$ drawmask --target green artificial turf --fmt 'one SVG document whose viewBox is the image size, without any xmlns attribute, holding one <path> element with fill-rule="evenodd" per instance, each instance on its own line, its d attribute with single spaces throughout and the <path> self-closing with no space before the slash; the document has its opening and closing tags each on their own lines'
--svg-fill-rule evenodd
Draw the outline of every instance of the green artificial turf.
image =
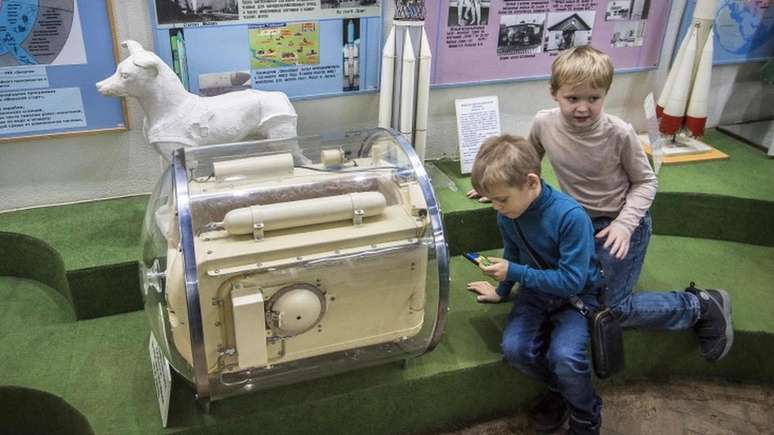
<svg viewBox="0 0 774 435">
<path fill-rule="evenodd" d="M 482 274 L 461 256 L 451 260 L 450 310 L 444 337 L 435 351 L 409 361 L 405 368 L 393 363 L 214 402 L 209 415 L 202 414 L 195 405 L 192 392 L 182 381 L 176 384 L 170 430 L 186 433 L 250 433 L 257 427 L 264 433 L 395 433 L 434 430 L 508 412 L 524 404 L 539 392 L 539 387 L 502 363 L 498 343 L 510 304 L 478 304 L 465 288 L 468 281 L 484 279 Z M 147 434 L 164 432 L 160 426 L 147 348 L 148 325 L 143 311 L 54 325 L 31 323 L 0 336 L 0 383 L 40 389 L 62 397 L 86 416 L 96 433 Z M 774 274 L 774 248 L 718 241 L 665 236 L 654 236 L 638 289 L 681 289 L 690 281 L 728 289 L 734 299 L 734 319 L 738 342 L 726 360 L 709 365 L 699 357 L 696 340 L 691 332 L 626 331 L 627 372 L 613 382 L 636 377 L 660 378 L 676 375 L 714 375 L 749 381 L 774 381 L 774 301 L 767 297 Z M 485 253 L 497 256 L 498 249 Z"/>
<path fill-rule="evenodd" d="M 121 198 L 24 210 L 4 213 L 0 213 L 0 231 L 26 234 L 45 241 L 62 255 L 67 270 L 72 270 L 137 260 L 141 254 L 140 245 L 141 229 L 148 195 Z"/>
</svg>

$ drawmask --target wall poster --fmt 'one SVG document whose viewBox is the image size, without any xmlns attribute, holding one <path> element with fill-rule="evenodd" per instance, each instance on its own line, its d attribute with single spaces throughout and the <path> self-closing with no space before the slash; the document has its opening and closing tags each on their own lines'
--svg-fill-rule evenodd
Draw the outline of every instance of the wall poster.
<svg viewBox="0 0 774 435">
<path fill-rule="evenodd" d="M 2 0 L 0 4 L 0 92 L 0 141 L 37 137 L 46 137 L 87 132 L 126 129 L 125 104 L 122 100 L 102 96 L 96 91 L 95 83 L 113 74 L 116 67 L 116 47 L 113 32 L 111 1 L 61 0 Z"/>
<path fill-rule="evenodd" d="M 156 44 L 156 53 L 170 65 L 190 92 L 205 96 L 211 96 L 235 90 L 254 88 L 267 91 L 283 91 L 291 98 L 336 95 L 344 93 L 377 90 L 380 62 L 383 0 L 150 0 Z"/>
<path fill-rule="evenodd" d="M 713 60 L 715 64 L 740 63 L 754 61 L 762 61 L 774 56 L 774 6 L 769 0 L 719 0 L 715 18 Z M 682 19 L 679 33 L 676 42 L 680 43 L 692 21 L 693 14 L 696 4 L 696 0 L 688 0 Z"/>
<path fill-rule="evenodd" d="M 428 3 L 428 30 L 434 57 L 433 84 L 440 85 L 549 76 L 551 63 L 561 50 L 574 46 L 590 44 L 610 55 L 617 71 L 650 68 L 657 65 L 668 16 L 669 2 L 642 0 L 446 0 Z"/>
</svg>

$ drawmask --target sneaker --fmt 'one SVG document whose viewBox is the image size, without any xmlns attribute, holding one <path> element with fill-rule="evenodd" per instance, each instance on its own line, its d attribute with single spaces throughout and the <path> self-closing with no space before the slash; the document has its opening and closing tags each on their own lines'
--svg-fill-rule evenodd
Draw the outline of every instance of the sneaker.
<svg viewBox="0 0 774 435">
<path fill-rule="evenodd" d="M 555 431 L 565 424 L 568 418 L 569 414 L 567 407 L 561 395 L 556 392 L 549 390 L 537 399 L 536 403 L 529 409 L 529 417 L 533 428 L 536 432 L 545 433 L 550 433 Z"/>
<path fill-rule="evenodd" d="M 725 290 L 713 289 L 702 290 L 695 287 L 693 281 L 686 290 L 698 297 L 700 308 L 700 318 L 693 327 L 699 339 L 702 356 L 709 361 L 716 361 L 726 356 L 733 344 L 734 333 L 732 325 L 731 297 Z"/>
</svg>

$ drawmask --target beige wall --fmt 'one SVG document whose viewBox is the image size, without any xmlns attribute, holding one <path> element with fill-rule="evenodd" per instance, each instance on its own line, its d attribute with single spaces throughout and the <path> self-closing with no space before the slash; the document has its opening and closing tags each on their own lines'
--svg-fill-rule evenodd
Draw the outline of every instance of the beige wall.
<svg viewBox="0 0 774 435">
<path fill-rule="evenodd" d="M 6 210 L 151 192 L 160 174 L 161 166 L 158 158 L 141 135 L 142 112 L 134 102 L 129 101 L 131 131 L 52 140 L 31 140 L 0 144 L 0 211 Z M 457 150 L 453 99 L 489 95 L 499 95 L 503 129 L 518 134 L 526 135 L 532 117 L 537 110 L 553 106 L 545 80 L 434 89 L 431 94 L 430 125 L 428 137 L 428 157 L 456 156 Z M 763 85 L 758 75 L 761 63 L 714 67 L 709 125 L 774 117 L 774 87 Z M 305 136 L 325 131 L 372 127 L 376 125 L 378 95 L 370 94 L 299 101 L 294 103 L 299 114 L 299 132 Z M 639 128 L 645 126 L 641 108 L 644 97 L 662 84 L 667 70 L 663 67 L 652 71 L 617 75 L 606 104 L 607 111 L 625 118 Z M 135 39 L 147 47 L 153 47 L 147 0 L 113 0 L 118 40 Z M 661 61 L 670 57 L 685 0 L 674 0 Z"/>
</svg>

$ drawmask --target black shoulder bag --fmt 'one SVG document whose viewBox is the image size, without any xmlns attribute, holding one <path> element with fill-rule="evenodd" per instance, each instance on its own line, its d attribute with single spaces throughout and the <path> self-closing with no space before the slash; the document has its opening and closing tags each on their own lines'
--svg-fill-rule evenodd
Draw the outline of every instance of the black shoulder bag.
<svg viewBox="0 0 774 435">
<path fill-rule="evenodd" d="M 625 369 L 625 362 L 622 327 L 611 311 L 604 303 L 604 293 L 608 290 L 605 282 L 599 296 L 601 307 L 596 310 L 590 309 L 578 296 L 571 296 L 568 301 L 579 313 L 588 319 L 591 338 L 591 350 L 594 372 L 598 378 L 605 379 Z M 531 258 L 540 269 L 547 269 L 542 260 L 532 248 L 523 233 L 517 221 L 513 220 L 518 235 Z M 600 266 L 600 271 L 604 279 L 604 273 Z"/>
</svg>

